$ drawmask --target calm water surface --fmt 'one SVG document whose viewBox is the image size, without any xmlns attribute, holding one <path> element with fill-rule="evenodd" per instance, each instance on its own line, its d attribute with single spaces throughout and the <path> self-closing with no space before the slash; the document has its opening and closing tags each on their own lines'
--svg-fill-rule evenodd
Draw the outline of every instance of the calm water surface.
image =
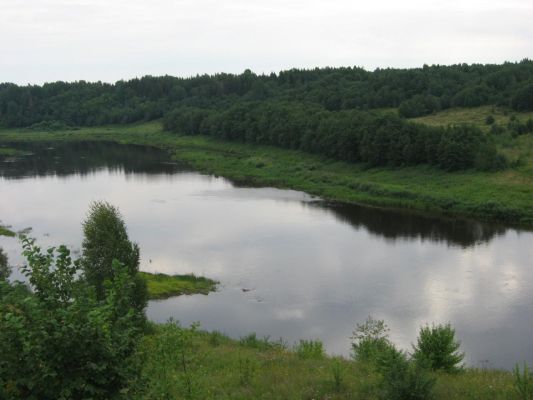
<svg viewBox="0 0 533 400">
<path fill-rule="evenodd" d="M 149 148 L 89 143 L 67 145 L 25 147 L 32 155 L 0 159 L 0 219 L 17 230 L 32 226 L 32 235 L 44 246 L 65 243 L 78 253 L 81 241 L 81 223 L 91 200 L 107 200 L 120 208 L 128 226 L 130 237 L 141 245 L 141 269 L 153 272 L 198 274 L 220 280 L 220 290 L 207 296 L 197 295 L 150 302 L 147 315 L 155 321 L 166 321 L 171 315 L 186 325 L 198 320 L 204 329 L 221 331 L 237 338 L 252 332 L 275 339 L 281 338 L 291 344 L 301 338 L 320 338 L 330 353 L 348 355 L 350 351 L 350 336 L 356 322 L 362 322 L 370 315 L 387 321 L 394 343 L 409 351 L 422 324 L 451 322 L 456 329 L 469 365 L 509 368 L 519 361 L 533 362 L 533 345 L 530 339 L 533 329 L 533 233 L 463 220 L 448 220 L 359 207 L 327 204 L 301 192 L 268 188 L 238 187 L 227 180 L 190 171 L 170 161 L 166 154 Z M 13 264 L 21 264 L 20 246 L 16 239 L 0 237 L 0 245 L 6 250 Z"/>
</svg>

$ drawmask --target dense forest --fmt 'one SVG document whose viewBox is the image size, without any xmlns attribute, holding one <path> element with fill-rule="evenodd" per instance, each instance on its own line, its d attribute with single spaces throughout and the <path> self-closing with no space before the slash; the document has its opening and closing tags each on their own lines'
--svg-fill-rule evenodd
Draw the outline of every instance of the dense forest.
<svg viewBox="0 0 533 400">
<path fill-rule="evenodd" d="M 206 75 L 187 78 L 147 76 L 113 84 L 81 81 L 69 83 L 61 82 L 23 86 L 7 83 L 0 84 L 0 125 L 6 127 L 30 127 L 54 130 L 70 126 L 87 126 L 144 121 L 165 117 L 165 128 L 178 133 L 207 134 L 222 138 L 274 145 L 319 153 L 342 160 L 367 162 L 371 165 L 405 165 L 428 164 L 449 170 L 469 168 L 489 169 L 500 168 L 505 161 L 498 157 L 489 137 L 471 127 L 430 128 L 406 122 L 405 118 L 421 116 L 452 107 L 473 107 L 483 105 L 506 106 L 518 111 L 533 110 L 533 61 L 526 59 L 520 62 L 497 65 L 479 65 L 425 66 L 414 69 L 378 69 L 371 71 L 355 67 L 300 70 L 296 69 L 268 75 L 257 75 L 248 70 L 239 75 L 228 74 Z M 374 111 L 382 108 L 397 108 L 397 115 Z M 531 130 L 524 125 L 518 127 L 521 134 Z"/>
</svg>

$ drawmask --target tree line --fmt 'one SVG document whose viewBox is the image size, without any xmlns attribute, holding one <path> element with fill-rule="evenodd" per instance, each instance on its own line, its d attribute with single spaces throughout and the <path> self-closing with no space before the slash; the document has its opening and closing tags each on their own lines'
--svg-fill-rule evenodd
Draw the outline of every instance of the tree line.
<svg viewBox="0 0 533 400">
<path fill-rule="evenodd" d="M 466 125 L 445 127 L 432 127 L 407 121 L 393 114 L 353 110 L 327 111 L 318 105 L 295 102 L 241 102 L 223 110 L 206 109 L 195 107 L 177 108 L 164 117 L 164 129 L 188 135 L 208 135 L 222 139 L 270 145 L 306 151 L 349 162 L 362 162 L 372 166 L 406 166 L 426 164 L 447 170 L 458 170 L 472 168 L 487 170 L 505 167 L 505 159 L 497 153 L 496 146 L 489 137 L 473 126 Z"/>
<path fill-rule="evenodd" d="M 314 104 L 328 111 L 353 110 L 365 110 L 398 106 L 401 117 L 413 117 L 452 107 L 471 107 L 485 105 L 509 106 L 518 111 L 533 110 L 533 61 L 526 59 L 520 62 L 496 65 L 462 64 L 447 66 L 436 65 L 410 69 L 378 69 L 371 71 L 356 67 L 334 68 L 294 69 L 276 73 L 258 75 L 248 70 L 241 74 L 202 75 L 186 78 L 167 76 L 137 78 L 112 84 L 99 82 L 56 82 L 39 85 L 20 86 L 10 83 L 0 83 L 0 126 L 23 127 L 44 122 L 56 122 L 71 126 L 92 126 L 105 124 L 144 121 L 160 118 L 172 109 L 186 107 L 212 108 L 221 110 L 243 101 L 288 101 Z"/>
</svg>

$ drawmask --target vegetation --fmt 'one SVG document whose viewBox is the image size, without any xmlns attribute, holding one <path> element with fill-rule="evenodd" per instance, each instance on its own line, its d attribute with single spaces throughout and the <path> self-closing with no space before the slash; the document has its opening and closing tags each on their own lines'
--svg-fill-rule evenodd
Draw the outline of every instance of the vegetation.
<svg viewBox="0 0 533 400">
<path fill-rule="evenodd" d="M 134 288 L 124 265 L 115 260 L 113 264 L 115 279 L 107 284 L 103 299 L 98 300 L 94 289 L 79 278 L 81 271 L 79 260 L 72 260 L 68 249 L 64 245 L 42 251 L 31 239 L 23 239 L 24 254 L 28 263 L 22 270 L 28 279 L 33 291 L 21 283 L 0 282 L 0 397 L 4 399 L 110 399 L 127 390 L 128 382 L 134 378 L 136 371 L 131 362 L 141 333 L 134 323 L 138 318 L 135 310 L 130 307 L 127 300 Z"/>
<path fill-rule="evenodd" d="M 524 363 L 522 371 L 517 363 L 514 369 L 515 387 L 519 396 L 520 400 L 529 400 L 533 398 L 533 376 L 529 370 L 528 364 Z"/>
<path fill-rule="evenodd" d="M 505 159 L 498 154 L 494 142 L 475 127 L 467 125 L 436 128 L 410 123 L 394 115 L 359 111 L 326 111 L 317 106 L 293 102 L 263 102 L 240 102 L 227 109 L 218 111 L 189 108 L 183 109 L 179 108 L 165 116 L 164 125 L 166 130 L 189 135 L 209 135 L 222 139 L 272 145 L 316 153 L 335 159 L 352 162 L 362 162 L 370 166 L 403 166 L 427 164 L 451 171 L 472 168 L 487 170 L 502 169 L 507 165 Z"/>
<path fill-rule="evenodd" d="M 455 331 L 449 323 L 445 325 L 427 326 L 421 328 L 417 342 L 414 348 L 413 358 L 420 364 L 425 364 L 430 368 L 434 370 L 443 370 L 447 372 L 457 372 L 463 367 L 459 365 L 464 357 L 464 353 L 459 352 L 460 343 L 455 340 Z"/>
<path fill-rule="evenodd" d="M 325 353 L 322 342 L 319 340 L 300 340 L 298 344 L 295 348 L 296 353 L 300 358 L 307 359 L 318 359 L 323 358 Z"/>
<path fill-rule="evenodd" d="M 33 239 L 22 238 L 22 244 L 27 264 L 22 269 L 30 284 L 0 280 L 0 397 L 7 400 L 28 399 L 121 399 L 147 400 L 183 398 L 190 399 L 240 399 L 244 398 L 289 399 L 313 398 L 332 399 L 451 399 L 484 398 L 513 399 L 530 394 L 530 377 L 526 367 L 523 372 L 483 371 L 463 369 L 453 374 L 429 364 L 426 359 L 450 361 L 447 357 L 434 357 L 435 354 L 456 355 L 458 348 L 450 325 L 421 329 L 417 350 L 425 357 L 409 356 L 395 347 L 388 337 L 388 328 L 384 322 L 370 318 L 355 329 L 353 340 L 354 360 L 326 356 L 320 340 L 302 340 L 291 350 L 284 341 L 271 342 L 268 338 L 258 339 L 254 333 L 235 341 L 218 332 L 208 333 L 200 331 L 197 323 L 186 329 L 173 320 L 163 325 L 139 324 L 144 318 L 144 310 L 137 309 L 135 301 L 139 289 L 131 267 L 116 259 L 111 260 L 111 267 L 100 265 L 106 274 L 101 295 L 96 294 L 100 280 L 87 278 L 83 272 L 90 270 L 89 257 L 107 252 L 85 252 L 80 259 L 74 260 L 64 245 L 42 251 Z M 106 203 L 94 203 L 83 226 L 99 232 L 125 227 L 118 210 Z M 134 249 L 133 244 L 123 235 L 123 248 Z M 86 231 L 88 241 L 93 237 Z"/>
<path fill-rule="evenodd" d="M 95 289 L 98 301 L 105 297 L 105 287 L 109 281 L 115 280 L 115 269 L 113 265 L 113 260 L 120 260 L 128 271 L 129 276 L 135 287 L 129 300 L 138 313 L 142 314 L 146 306 L 147 298 L 146 283 L 142 276 L 138 274 L 140 257 L 138 245 L 131 242 L 128 237 L 125 224 L 117 208 L 106 202 L 94 202 L 90 205 L 87 217 L 83 224 L 84 238 L 82 244 L 82 257 L 80 261 L 84 276 L 88 283 Z"/>
<path fill-rule="evenodd" d="M 0 281 L 6 280 L 10 275 L 11 273 L 11 268 L 8 263 L 8 258 L 7 256 L 1 247 L 0 248 Z"/>
<path fill-rule="evenodd" d="M 204 172 L 224 176 L 240 183 L 284 187 L 300 190 L 329 199 L 383 207 L 402 208 L 455 216 L 459 215 L 526 225 L 533 225 L 533 206 L 531 202 L 533 191 L 533 135 L 510 136 L 497 145 L 509 158 L 512 168 L 497 172 L 464 171 L 451 173 L 424 166 L 398 168 L 380 167 L 370 168 L 364 165 L 335 161 L 329 158 L 298 151 L 265 146 L 222 141 L 203 136 L 178 136 L 162 131 L 159 121 L 146 124 L 79 129 L 74 131 L 40 132 L 13 130 L 0 130 L 0 142 L 22 142 L 76 141 L 91 140 L 156 146 L 173 153 L 176 159 Z"/>
<path fill-rule="evenodd" d="M 215 291 L 218 282 L 204 277 L 198 277 L 193 274 L 183 275 L 169 275 L 158 273 L 139 272 L 143 280 L 147 283 L 148 295 L 149 299 L 162 299 L 174 296 L 197 294 L 202 294 L 206 295 L 210 292 Z"/>
<path fill-rule="evenodd" d="M 372 363 L 350 360 L 340 357 L 303 357 L 282 342 L 257 339 L 256 335 L 248 335 L 245 340 L 234 340 L 217 332 L 201 332 L 196 325 L 190 330 L 172 321 L 166 324 L 153 326 L 153 333 L 143 336 L 140 354 L 142 369 L 140 383 L 133 390 L 139 399 L 181 398 L 206 399 L 388 399 L 474 399 L 489 398 L 507 400 L 519 399 L 513 373 L 504 371 L 466 369 L 458 374 L 427 370 L 409 360 L 405 354 L 396 350 L 394 359 L 381 369 L 375 367 Z"/>
<path fill-rule="evenodd" d="M 410 69 L 378 69 L 369 72 L 361 68 L 329 68 L 302 70 L 295 69 L 267 75 L 257 75 L 248 70 L 238 75 L 229 74 L 205 75 L 188 78 L 178 78 L 169 76 L 155 77 L 149 76 L 110 84 L 99 82 L 55 82 L 42 85 L 19 86 L 9 83 L 0 84 L 0 125 L 8 127 L 26 127 L 43 122 L 47 125 L 38 128 L 74 126 L 92 126 L 116 123 L 128 123 L 152 120 L 163 117 L 169 110 L 190 108 L 222 110 L 242 102 L 267 100 L 276 102 L 291 101 L 314 104 L 324 110 L 335 111 L 354 109 L 363 110 L 398 106 L 412 116 L 452 107 L 474 107 L 482 105 L 510 106 L 518 110 L 533 110 L 531 95 L 533 84 L 533 62 L 527 59 L 520 62 L 497 65 L 472 65 L 462 64 L 447 66 L 436 65 Z"/>
<path fill-rule="evenodd" d="M 16 235 L 15 232 L 14 232 L 8 228 L 0 225 L 0 236 L 4 236 L 13 237 Z"/>
<path fill-rule="evenodd" d="M 26 153 L 20 150 L 8 147 L 0 147 L 0 156 L 17 156 L 25 154 Z"/>
<path fill-rule="evenodd" d="M 147 77 L 112 84 L 80 82 L 58 82 L 35 86 L 0 85 L 0 126 L 27 128 L 4 131 L 0 140 L 62 140 L 101 139 L 152 145 L 168 149 L 196 168 L 248 183 L 290 187 L 331 199 L 389 207 L 397 207 L 503 221 L 515 224 L 533 224 L 531 203 L 533 168 L 531 161 L 533 118 L 530 97 L 533 84 L 533 61 L 524 61 L 499 65 L 479 65 L 425 66 L 413 69 L 378 69 L 372 72 L 357 68 L 332 68 L 282 71 L 278 74 L 260 75 L 247 71 L 240 75 L 222 74 L 189 78 Z M 201 135 L 197 138 L 167 135 L 161 132 L 159 122 L 122 127 L 109 127 L 102 124 L 149 121 L 161 118 L 167 130 L 180 134 Z M 238 141 L 253 145 L 240 145 L 226 141 Z M 102 126 L 98 128 L 78 128 L 81 126 Z M 265 145 L 285 148 L 285 152 Z"/>
</svg>

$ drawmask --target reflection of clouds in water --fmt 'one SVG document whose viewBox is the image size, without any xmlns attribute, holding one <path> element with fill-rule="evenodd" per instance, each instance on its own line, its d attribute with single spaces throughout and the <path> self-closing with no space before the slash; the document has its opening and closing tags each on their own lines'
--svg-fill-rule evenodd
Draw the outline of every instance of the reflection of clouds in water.
<svg viewBox="0 0 533 400">
<path fill-rule="evenodd" d="M 533 299 L 531 261 L 533 257 L 532 234 L 476 223 L 434 219 L 361 208 L 324 208 L 315 202 L 307 203 L 303 194 L 284 190 L 235 188 L 226 180 L 188 172 L 176 174 L 151 174 L 141 178 L 121 172 L 101 170 L 86 175 L 48 176 L 37 179 L 0 180 L 2 220 L 18 229 L 28 226 L 34 227 L 33 233 L 43 246 L 66 243 L 79 248 L 81 241 L 81 224 L 91 200 L 105 199 L 118 206 L 124 216 L 131 238 L 141 245 L 141 269 L 154 272 L 201 274 L 221 281 L 221 291 L 207 296 L 194 296 L 152 302 L 148 314 L 161 322 L 172 315 L 186 323 L 200 320 L 204 329 L 217 329 L 238 337 L 256 330 L 259 336 L 284 337 L 290 344 L 301 338 L 322 338 L 329 352 L 348 355 L 350 349 L 350 338 L 356 322 L 363 322 L 369 314 L 386 320 L 391 329 L 391 337 L 401 347 L 409 351 L 422 324 L 452 322 L 472 364 L 487 358 L 496 366 L 511 366 L 522 358 L 533 362 L 533 349 L 528 340 L 533 324 L 526 316 L 531 315 Z M 6 249 L 13 263 L 21 262 L 20 246 L 16 240 L 0 237 L 0 245 Z"/>
</svg>

